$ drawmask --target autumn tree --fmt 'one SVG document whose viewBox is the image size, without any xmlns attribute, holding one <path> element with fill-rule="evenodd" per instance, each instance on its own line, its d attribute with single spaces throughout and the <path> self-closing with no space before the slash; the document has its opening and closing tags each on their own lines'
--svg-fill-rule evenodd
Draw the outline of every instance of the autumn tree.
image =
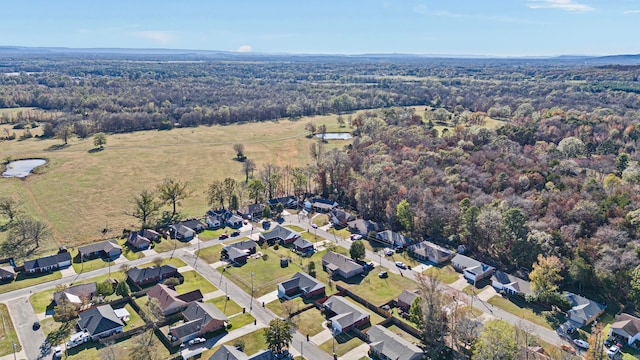
<svg viewBox="0 0 640 360">
<path fill-rule="evenodd" d="M 473 359 L 483 360 L 487 359 L 516 360 L 518 357 L 518 347 L 515 340 L 515 332 L 513 326 L 501 320 L 490 320 L 485 323 L 482 331 L 475 344 L 474 349 Z"/>
<path fill-rule="evenodd" d="M 537 298 L 544 299 L 553 293 L 557 292 L 559 283 L 563 280 L 561 273 L 563 266 L 563 264 L 557 256 L 551 256 L 545 257 L 539 253 L 537 262 L 533 264 L 533 269 L 530 274 L 531 286 L 532 290 Z"/>
<path fill-rule="evenodd" d="M 172 206 L 172 218 L 176 215 L 177 211 L 177 206 L 180 205 L 181 201 L 187 198 L 190 193 L 187 187 L 187 182 L 180 182 L 179 180 L 173 179 L 168 178 L 163 181 L 163 183 L 158 186 L 159 199 Z"/>
<path fill-rule="evenodd" d="M 355 260 L 360 260 L 364 258 L 366 254 L 366 252 L 364 244 L 361 240 L 356 240 L 351 243 L 349 251 L 351 258 Z"/>
<path fill-rule="evenodd" d="M 142 224 L 142 227 L 146 227 L 149 223 L 157 214 L 162 206 L 162 203 L 156 200 L 156 195 L 153 191 L 147 190 L 143 190 L 137 195 L 132 199 L 133 207 L 133 211 L 127 214 L 136 218 L 140 220 Z"/>
<path fill-rule="evenodd" d="M 315 134 L 316 130 L 316 125 L 311 122 L 307 122 L 305 125 L 305 130 L 310 132 L 308 136 L 311 137 Z"/>
<path fill-rule="evenodd" d="M 209 206 L 214 207 L 217 203 L 223 210 L 225 202 L 224 202 L 226 195 L 224 186 L 223 182 L 218 180 L 214 180 L 209 186 L 207 192 L 207 198 Z"/>
<path fill-rule="evenodd" d="M 422 341 L 427 349 L 427 355 L 431 358 L 441 358 L 448 351 L 443 338 L 449 333 L 446 309 L 443 309 L 448 302 L 443 291 L 442 286 L 435 277 L 419 274 L 415 277 L 418 282 L 418 293 L 421 300 L 423 318 L 420 330 L 422 334 Z"/>
<path fill-rule="evenodd" d="M 56 302 L 56 306 L 54 308 L 54 317 L 53 315 L 55 321 L 65 323 L 69 322 L 73 320 L 77 317 L 78 313 L 78 306 L 72 303 L 65 297 L 60 297 L 59 301 Z"/>
<path fill-rule="evenodd" d="M 275 319 L 270 321 L 269 327 L 265 329 L 265 339 L 268 346 L 268 349 L 272 351 L 277 354 L 282 352 L 286 348 L 288 347 L 292 340 L 293 336 L 289 322 L 281 319 Z"/>
<path fill-rule="evenodd" d="M 148 329 L 139 335 L 133 337 L 129 352 L 129 359 L 134 360 L 158 360 L 162 359 L 162 355 L 158 350 L 161 345 L 152 329 Z"/>
<path fill-rule="evenodd" d="M 96 133 L 93 138 L 93 142 L 94 146 L 100 149 L 103 149 L 107 142 L 107 137 L 105 133 L 101 132 L 97 133 Z"/>
<path fill-rule="evenodd" d="M 414 228 L 414 215 L 411 209 L 409 204 L 406 199 L 402 199 L 398 204 L 396 208 L 396 217 L 399 223 L 400 223 L 404 230 L 411 232 Z"/>
</svg>

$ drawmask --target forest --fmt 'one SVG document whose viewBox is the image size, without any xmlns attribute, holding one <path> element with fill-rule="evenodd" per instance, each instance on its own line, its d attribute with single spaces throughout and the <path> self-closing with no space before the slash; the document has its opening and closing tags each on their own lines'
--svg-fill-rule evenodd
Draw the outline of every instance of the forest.
<svg viewBox="0 0 640 360">
<path fill-rule="evenodd" d="M 314 146 L 315 170 L 311 175 L 323 196 L 334 198 L 369 219 L 378 221 L 413 238 L 428 238 L 451 247 L 463 244 L 482 260 L 505 269 L 530 271 L 539 255 L 561 259 L 561 288 L 589 294 L 600 301 L 632 307 L 640 304 L 640 159 L 637 149 L 640 132 L 640 66 L 603 65 L 597 66 L 568 62 L 513 60 L 363 59 L 280 58 L 245 61 L 188 57 L 186 61 L 169 57 L 109 58 L 106 54 L 92 57 L 3 57 L 0 79 L 0 108 L 33 107 L 56 113 L 55 118 L 32 116 L 0 119 L 20 127 L 43 126 L 43 137 L 55 137 L 69 130 L 82 139 L 104 132 L 108 134 L 179 127 L 253 122 L 367 110 L 348 118 L 354 141 L 343 150 Z M 495 129 L 485 126 L 486 116 L 505 124 Z M 401 106 L 428 105 L 423 113 Z"/>
</svg>

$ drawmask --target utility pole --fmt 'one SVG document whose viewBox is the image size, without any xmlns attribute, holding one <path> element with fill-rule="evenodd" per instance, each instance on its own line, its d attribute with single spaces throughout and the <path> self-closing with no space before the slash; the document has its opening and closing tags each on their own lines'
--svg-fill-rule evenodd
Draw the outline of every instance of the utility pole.
<svg viewBox="0 0 640 360">
<path fill-rule="evenodd" d="M 16 354 L 17 344 L 15 342 L 11 345 L 13 345 L 13 354 L 14 360 L 16 360 Z"/>
<path fill-rule="evenodd" d="M 251 312 L 253 303 L 254 291 L 254 273 L 252 270 L 251 275 L 251 292 L 250 309 L 250 314 Z"/>
</svg>

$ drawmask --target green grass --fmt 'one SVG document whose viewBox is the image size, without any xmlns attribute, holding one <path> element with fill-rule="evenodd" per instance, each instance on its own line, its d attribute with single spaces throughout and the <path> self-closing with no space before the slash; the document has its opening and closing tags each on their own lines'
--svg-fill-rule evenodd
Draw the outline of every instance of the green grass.
<svg viewBox="0 0 640 360">
<path fill-rule="evenodd" d="M 315 232 L 311 232 L 306 231 L 302 232 L 301 233 L 301 237 L 315 244 L 316 242 L 325 240 L 325 238 L 319 235 L 315 235 Z"/>
<path fill-rule="evenodd" d="M 176 249 L 186 247 L 190 245 L 190 243 L 186 242 L 182 242 L 177 240 L 171 239 L 164 239 L 162 237 L 160 243 L 154 243 L 153 249 L 158 253 L 171 251 L 174 249 L 174 245 Z"/>
<path fill-rule="evenodd" d="M 325 225 L 329 224 L 329 216 L 326 214 L 321 214 L 314 216 L 312 219 L 312 223 L 320 227 Z"/>
<path fill-rule="evenodd" d="M 215 298 L 205 301 L 211 303 L 215 306 L 226 315 L 228 316 L 236 314 L 242 311 L 242 309 L 237 303 L 230 299 L 228 301 L 226 296 L 222 296 Z"/>
<path fill-rule="evenodd" d="M 140 251 L 135 251 L 131 249 L 127 244 L 126 246 L 126 238 L 122 239 L 118 239 L 117 242 L 122 248 L 122 256 L 123 256 L 129 260 L 134 260 L 145 257 L 144 253 Z"/>
<path fill-rule="evenodd" d="M 412 335 L 406 332 L 395 325 L 392 325 L 387 327 L 387 329 L 397 335 L 406 340 L 410 342 L 410 343 L 419 344 L 421 343 L 421 340 L 412 336 Z"/>
<path fill-rule="evenodd" d="M 243 341 L 245 345 L 244 349 L 244 353 L 250 355 L 257 353 L 259 351 L 267 348 L 266 340 L 264 336 L 264 329 L 260 329 L 225 343 L 224 344 L 231 345 L 237 341 Z M 207 359 L 213 355 L 220 347 L 222 344 L 220 344 L 207 351 L 202 354 L 201 359 Z"/>
<path fill-rule="evenodd" d="M 427 269 L 423 273 L 426 275 L 434 276 L 441 282 L 445 284 L 452 284 L 460 278 L 460 274 L 450 265 L 443 266 L 433 266 Z"/>
<path fill-rule="evenodd" d="M 540 315 L 541 311 L 534 310 L 529 303 L 521 302 L 516 303 L 511 300 L 502 297 L 502 296 L 497 295 L 492 297 L 487 302 L 504 310 L 536 324 L 547 328 L 551 330 L 554 330 L 547 321 L 544 316 Z"/>
<path fill-rule="evenodd" d="M 49 343 L 53 345 L 57 345 L 62 344 L 67 341 L 69 336 L 75 331 L 74 326 L 75 326 L 75 322 L 62 323 L 54 321 L 53 317 L 48 317 L 40 322 L 42 331 L 44 332 Z"/>
<path fill-rule="evenodd" d="M 15 330 L 13 323 L 9 314 L 7 305 L 4 304 L 0 304 L 0 318 L 2 321 L 2 327 L 0 327 L 0 356 L 6 355 L 10 354 L 14 352 L 13 344 L 16 343 L 16 351 L 20 351 L 22 349 Z"/>
<path fill-rule="evenodd" d="M 61 271 L 53 271 L 55 272 L 41 274 L 27 275 L 23 273 L 19 273 L 16 277 L 15 281 L 5 284 L 0 285 L 0 293 L 4 293 L 28 287 L 39 284 L 53 281 L 62 278 Z"/>
<path fill-rule="evenodd" d="M 288 314 L 284 304 L 286 302 L 291 305 L 292 312 L 294 312 L 305 306 L 304 300 L 300 296 L 290 300 L 284 301 L 277 299 L 273 301 L 266 304 L 266 307 L 280 317 L 284 318 L 288 316 Z"/>
<path fill-rule="evenodd" d="M 108 274 L 101 275 L 93 278 L 80 281 L 72 283 L 71 285 L 83 284 L 87 283 L 94 282 L 98 283 L 106 281 L 109 278 L 113 278 L 119 281 L 123 281 L 126 279 L 126 275 L 124 272 L 120 271 L 114 271 L 117 270 L 113 268 L 119 268 L 119 266 L 112 266 L 112 271 L 110 275 Z"/>
<path fill-rule="evenodd" d="M 247 313 L 242 313 L 244 314 L 239 314 L 230 318 L 229 321 L 232 325 L 232 326 L 231 330 L 240 328 L 246 325 L 251 324 L 253 325 L 254 319 L 254 317 Z"/>
<path fill-rule="evenodd" d="M 381 316 L 368 309 L 364 306 L 353 299 L 347 298 L 348 301 L 354 304 L 370 314 L 370 324 L 373 325 L 377 324 L 381 322 L 386 319 Z"/>
<path fill-rule="evenodd" d="M 334 228 L 329 229 L 329 233 L 333 234 L 344 239 L 349 239 L 351 235 L 351 231 L 350 233 L 347 227 L 340 229 L 339 230 Z M 365 241 L 363 242 L 367 242 L 369 241 Z"/>
<path fill-rule="evenodd" d="M 53 305 L 53 294 L 57 289 L 53 288 L 36 293 L 30 296 L 29 300 L 34 309 L 37 314 L 42 313 L 46 311 L 48 307 Z"/>
<path fill-rule="evenodd" d="M 179 268 L 187 265 L 183 260 L 173 257 L 175 258 L 162 258 L 161 266 L 164 265 L 171 265 L 177 268 Z M 156 266 L 155 262 L 151 262 L 142 264 L 137 266 L 139 268 L 145 268 L 147 267 Z"/>
<path fill-rule="evenodd" d="M 324 329 L 323 325 L 326 321 L 324 317 L 319 310 L 314 307 L 299 314 L 292 318 L 293 322 L 298 330 L 302 333 L 306 335 L 313 336 L 323 331 Z"/>
<path fill-rule="evenodd" d="M 335 352 L 338 357 L 342 357 L 343 356 L 350 351 L 365 343 L 357 337 L 351 333 L 343 333 L 336 336 L 335 341 L 331 339 L 324 343 L 318 347 L 329 354 L 333 354 L 333 347 L 335 343 Z"/>
<path fill-rule="evenodd" d="M 307 230 L 303 228 L 295 225 L 287 225 L 286 227 L 290 229 L 299 233 L 301 233 L 306 231 Z"/>
<path fill-rule="evenodd" d="M 103 268 L 108 266 L 108 262 L 100 258 L 93 259 L 89 260 L 81 260 L 78 256 L 78 249 L 71 251 L 72 261 L 72 267 L 76 273 L 87 272 Z M 114 266 L 113 260 L 111 265 Z"/>
<path fill-rule="evenodd" d="M 175 288 L 178 294 L 182 294 L 198 289 L 204 294 L 215 291 L 218 289 L 207 280 L 194 270 L 193 270 L 182 273 L 185 281 L 181 284 L 176 286 Z"/>
<path fill-rule="evenodd" d="M 355 293 L 377 306 L 382 305 L 390 300 L 395 299 L 401 294 L 403 290 L 411 290 L 417 287 L 416 283 L 409 279 L 394 273 L 389 272 L 387 278 L 381 278 L 377 276 L 377 272 L 373 271 L 364 278 L 354 277 L 346 282 L 341 280 L 336 282 L 343 286 L 348 288 Z"/>
<path fill-rule="evenodd" d="M 205 261 L 210 264 L 220 261 L 222 247 L 221 243 L 213 246 L 201 249 L 196 251 L 195 254 L 199 257 Z"/>
<path fill-rule="evenodd" d="M 106 347 L 98 342 L 89 342 L 74 348 L 70 349 L 69 348 L 67 360 L 99 359 L 104 358 L 102 354 L 109 351 Z M 136 340 L 136 336 L 129 338 L 122 338 L 112 345 L 112 349 L 115 354 L 117 359 L 129 359 L 129 353 Z M 158 353 L 160 359 L 171 359 L 176 355 L 172 355 L 166 347 L 156 338 L 156 345 L 152 349 Z"/>
<path fill-rule="evenodd" d="M 126 324 L 124 330 L 132 329 L 140 326 L 144 325 L 144 322 L 140 316 L 133 308 L 130 304 L 127 303 L 124 308 L 129 312 L 130 316 L 129 320 Z"/>
<path fill-rule="evenodd" d="M 202 241 L 206 241 L 216 239 L 218 239 L 221 234 L 226 233 L 230 233 L 235 230 L 234 229 L 223 227 L 225 228 L 221 228 L 213 230 L 205 230 L 199 234 L 198 233 L 198 238 Z"/>
</svg>

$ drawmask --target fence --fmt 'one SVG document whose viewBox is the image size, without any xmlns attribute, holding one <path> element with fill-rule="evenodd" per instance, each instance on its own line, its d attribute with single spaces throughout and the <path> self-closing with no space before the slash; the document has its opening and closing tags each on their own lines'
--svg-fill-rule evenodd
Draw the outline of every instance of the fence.
<svg viewBox="0 0 640 360">
<path fill-rule="evenodd" d="M 339 291 L 344 291 L 344 294 L 353 299 L 364 306 L 368 309 L 383 317 L 383 318 L 387 318 L 392 317 L 391 313 L 387 311 L 382 309 L 379 307 L 372 304 L 366 300 L 355 294 L 349 290 L 337 284 L 336 287 Z"/>
</svg>

